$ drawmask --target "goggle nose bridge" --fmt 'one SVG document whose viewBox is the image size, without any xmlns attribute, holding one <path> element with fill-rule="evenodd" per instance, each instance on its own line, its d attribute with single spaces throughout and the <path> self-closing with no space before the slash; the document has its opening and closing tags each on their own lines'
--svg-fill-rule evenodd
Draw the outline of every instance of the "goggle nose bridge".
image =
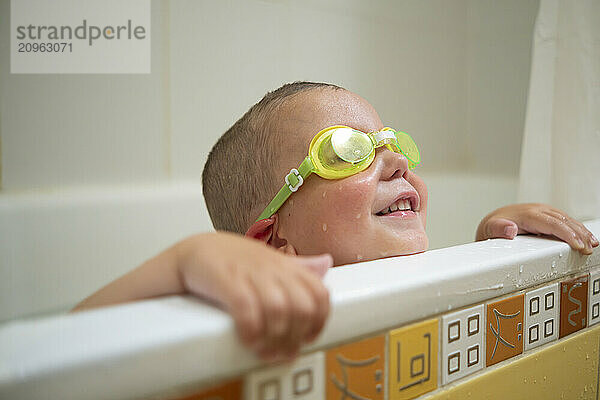
<svg viewBox="0 0 600 400">
<path fill-rule="evenodd" d="M 374 142 L 374 147 L 379 147 L 396 142 L 396 136 L 394 131 L 386 129 L 369 134 Z"/>
</svg>

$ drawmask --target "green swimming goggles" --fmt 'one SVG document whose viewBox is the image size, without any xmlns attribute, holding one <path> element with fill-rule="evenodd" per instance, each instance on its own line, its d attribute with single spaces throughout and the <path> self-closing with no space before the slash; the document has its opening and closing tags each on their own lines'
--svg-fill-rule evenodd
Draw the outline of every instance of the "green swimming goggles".
<svg viewBox="0 0 600 400">
<path fill-rule="evenodd" d="M 402 154 L 407 158 L 409 168 L 413 170 L 420 162 L 420 156 L 418 148 L 412 138 L 407 134 L 387 127 L 375 132 L 367 133 L 345 126 L 338 125 L 326 128 L 320 131 L 312 140 L 309 147 L 309 154 L 297 169 L 293 168 L 285 178 L 285 184 L 263 211 L 256 221 L 258 221 L 271 217 L 302 184 L 307 177 L 313 172 L 325 179 L 341 179 L 358 173 L 368 168 L 375 158 L 375 150 L 380 147 L 385 146 L 391 151 Z"/>
</svg>

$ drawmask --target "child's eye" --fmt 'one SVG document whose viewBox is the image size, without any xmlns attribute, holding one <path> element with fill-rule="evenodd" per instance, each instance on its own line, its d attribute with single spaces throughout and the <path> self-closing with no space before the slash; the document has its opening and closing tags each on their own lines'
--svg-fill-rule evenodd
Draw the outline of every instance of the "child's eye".
<svg viewBox="0 0 600 400">
<path fill-rule="evenodd" d="M 319 156 L 320 160 L 325 161 L 324 165 L 325 164 L 333 169 L 340 169 L 340 168 L 348 165 L 349 163 L 341 159 L 334 151 L 332 145 L 331 147 L 330 139 L 325 139 L 330 143 L 324 143 L 324 145 L 320 146 L 319 151 Z"/>
</svg>

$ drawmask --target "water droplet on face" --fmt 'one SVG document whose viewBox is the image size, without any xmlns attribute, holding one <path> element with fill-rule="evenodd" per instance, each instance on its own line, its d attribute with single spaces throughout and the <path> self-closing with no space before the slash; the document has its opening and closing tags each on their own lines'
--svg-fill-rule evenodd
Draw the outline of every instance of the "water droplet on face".
<svg viewBox="0 0 600 400">
<path fill-rule="evenodd" d="M 327 224 L 325 223 L 323 223 L 322 228 L 322 229 L 325 233 L 327 230 Z"/>
<path fill-rule="evenodd" d="M 327 197 L 326 196 L 326 192 L 323 192 L 322 195 L 323 198 Z"/>
<path fill-rule="evenodd" d="M 361 215 L 360 213 L 356 215 L 356 219 L 358 219 L 362 216 Z"/>
</svg>

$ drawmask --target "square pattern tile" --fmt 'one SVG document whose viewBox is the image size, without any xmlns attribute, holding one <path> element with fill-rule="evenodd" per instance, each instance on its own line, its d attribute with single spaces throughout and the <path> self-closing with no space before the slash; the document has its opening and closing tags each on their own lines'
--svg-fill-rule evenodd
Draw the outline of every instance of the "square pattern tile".
<svg viewBox="0 0 600 400">
<path fill-rule="evenodd" d="M 484 305 L 482 304 L 471 308 L 445 315 L 442 318 L 442 344 L 441 351 L 442 353 L 440 370 L 442 377 L 442 383 L 446 384 L 467 375 L 482 369 L 484 365 L 484 330 L 485 326 L 484 315 Z"/>
<path fill-rule="evenodd" d="M 324 352 L 317 352 L 300 358 L 290 365 L 277 366 L 263 369 L 251 372 L 246 376 L 245 385 L 246 399 L 253 400 L 282 400 L 287 399 L 310 400 L 320 400 L 324 398 Z"/>
<path fill-rule="evenodd" d="M 590 272 L 590 276 L 588 294 L 588 326 L 590 326 L 600 322 L 600 269 L 595 269 Z"/>
<path fill-rule="evenodd" d="M 375 400 L 384 398 L 385 344 L 385 336 L 381 335 L 326 350 L 326 399 L 339 399 L 343 398 L 352 399 L 366 398 Z"/>
<path fill-rule="evenodd" d="M 523 349 L 524 295 L 522 294 L 499 301 L 487 304 L 486 321 L 486 366 L 492 365 L 522 353 Z"/>
<path fill-rule="evenodd" d="M 437 388 L 438 344 L 438 318 L 389 331 L 389 400 L 395 400 L 411 399 Z M 453 366 L 460 365 L 460 360 L 453 358 L 451 362 Z"/>
<path fill-rule="evenodd" d="M 530 291 L 525 294 L 525 333 L 524 349 L 529 350 L 554 340 L 558 339 L 559 315 L 559 285 L 556 283 Z"/>
<path fill-rule="evenodd" d="M 561 292 L 560 305 L 560 324 L 559 337 L 561 338 L 577 331 L 587 326 L 588 304 L 588 289 L 589 275 L 587 274 L 567 280 L 560 283 Z"/>
</svg>

